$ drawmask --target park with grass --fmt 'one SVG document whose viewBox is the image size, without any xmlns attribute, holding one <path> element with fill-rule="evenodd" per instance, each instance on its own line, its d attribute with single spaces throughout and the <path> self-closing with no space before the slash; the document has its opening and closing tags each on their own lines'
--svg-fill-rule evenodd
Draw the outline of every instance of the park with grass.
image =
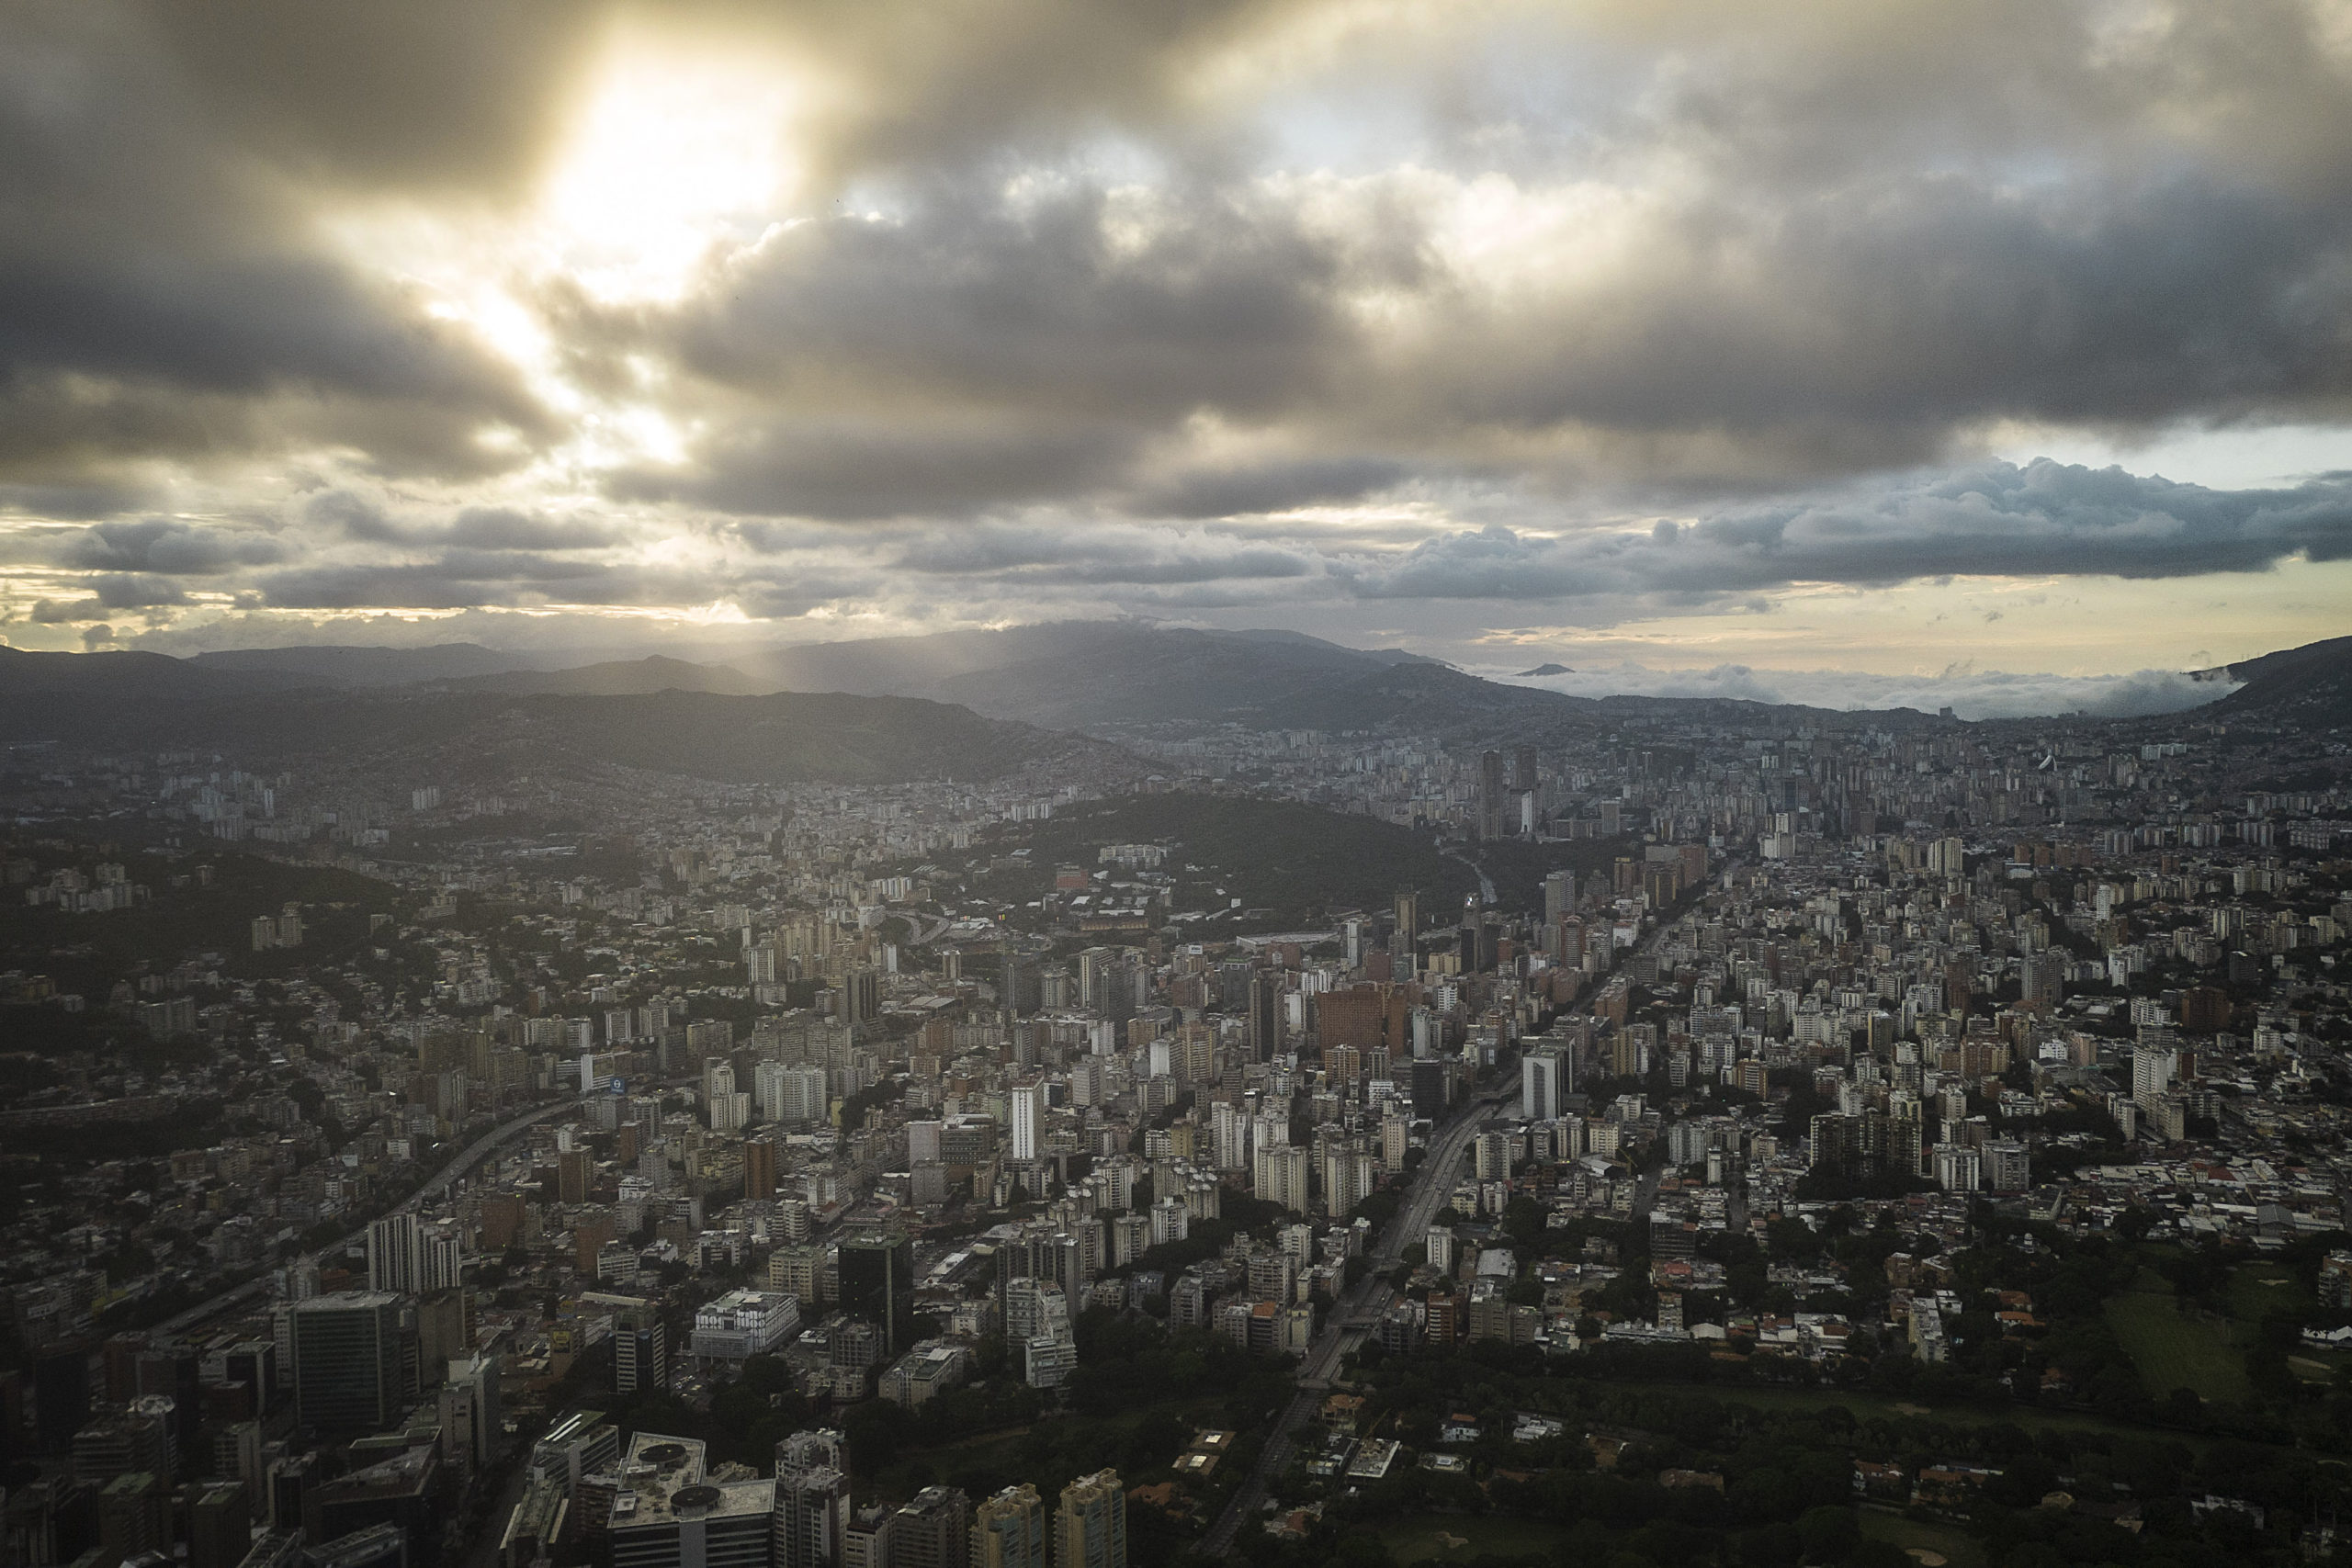
<svg viewBox="0 0 2352 1568">
<path fill-rule="evenodd" d="M 2208 1403 L 2228 1404 L 2243 1404 L 2252 1394 L 2242 1351 L 2232 1344 L 2232 1322 L 2181 1300 L 2170 1284 L 2152 1269 L 2143 1269 L 2131 1289 L 2109 1300 L 2105 1311 L 2108 1322 L 2137 1369 L 2148 1396 L 2160 1400 L 2185 1387 Z"/>
</svg>

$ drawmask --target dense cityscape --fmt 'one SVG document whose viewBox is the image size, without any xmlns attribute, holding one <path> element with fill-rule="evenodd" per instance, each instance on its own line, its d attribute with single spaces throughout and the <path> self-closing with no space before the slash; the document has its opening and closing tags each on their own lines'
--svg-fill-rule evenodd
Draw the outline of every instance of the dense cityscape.
<svg viewBox="0 0 2352 1568">
<path fill-rule="evenodd" d="M 2352 1436 L 2346 951 L 2352 800 L 2340 731 L 2201 709 L 2162 719 L 2007 721 L 1654 703 L 1541 741 L 1465 746 L 1402 720 L 1374 733 L 1145 726 L 1075 765 L 958 783 L 731 784 L 601 762 L 498 781 L 252 765 L 236 755 L 15 749 L 6 784 L 8 1369 L 0 1374 L 9 1562 L 242 1564 L 850 1564 L 859 1568 L 1357 1560 L 1477 1537 L 1498 1554 L 1554 1538 L 1619 1561 L 1860 1562 L 1980 1550 L 1996 1561 L 2175 1562 L 2224 1541 L 2246 1562 L 2327 1557 L 2340 1485 L 2323 1457 Z"/>
<path fill-rule="evenodd" d="M 2352 1568 L 2352 0 L 0 0 L 0 1568 Z"/>
</svg>

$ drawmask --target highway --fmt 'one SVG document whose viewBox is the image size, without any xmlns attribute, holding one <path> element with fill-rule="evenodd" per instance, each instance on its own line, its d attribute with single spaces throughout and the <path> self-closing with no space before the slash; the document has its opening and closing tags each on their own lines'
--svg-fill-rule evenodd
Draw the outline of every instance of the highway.
<svg viewBox="0 0 2352 1568">
<path fill-rule="evenodd" d="M 1405 1247 L 1424 1240 L 1431 1218 L 1450 1198 L 1471 1139 L 1506 1097 L 1516 1091 L 1516 1084 L 1489 1089 L 1459 1106 L 1437 1133 L 1396 1217 L 1369 1258 L 1374 1268 L 1362 1283 L 1334 1304 L 1301 1366 L 1295 1396 L 1279 1416 L 1257 1462 L 1202 1543 L 1210 1555 L 1227 1555 L 1238 1530 L 1258 1513 L 1268 1481 L 1287 1465 L 1294 1450 L 1293 1434 L 1316 1413 L 1347 1348 L 1375 1324 L 1396 1298 L 1385 1276 L 1398 1265 Z"/>
<path fill-rule="evenodd" d="M 562 1111 L 580 1108 L 582 1100 L 569 1097 L 515 1116 L 472 1141 L 465 1150 L 444 1164 L 406 1200 L 387 1213 L 413 1212 L 427 1196 L 446 1192 L 454 1180 L 531 1125 Z M 153 1326 L 154 1333 L 174 1334 L 224 1313 L 267 1290 L 274 1269 L 229 1291 L 215 1295 Z M 364 1224 L 309 1256 L 337 1253 L 365 1237 Z"/>
<path fill-rule="evenodd" d="M 1291 1436 L 1317 1410 L 1345 1348 L 1375 1325 L 1396 1297 L 1382 1276 L 1394 1270 L 1406 1247 L 1425 1239 L 1431 1218 L 1450 1198 L 1471 1139 L 1502 1101 L 1517 1093 L 1517 1081 L 1505 1081 L 1460 1106 L 1438 1132 L 1396 1216 L 1373 1254 L 1374 1269 L 1362 1285 L 1333 1306 L 1320 1333 L 1302 1362 L 1296 1395 L 1281 1414 L 1255 1467 L 1203 1541 L 1211 1555 L 1227 1555 L 1238 1530 L 1260 1508 L 1267 1481 L 1287 1465 L 1294 1448 Z M 1655 1167 L 1640 1174 L 1635 1214 L 1645 1215 L 1654 1199 L 1659 1170 Z M 1448 855 L 1478 871 L 1487 904 L 1495 902 L 1494 889 L 1482 870 L 1458 855 Z M 1663 919 L 1640 942 L 1634 951 L 1649 951 L 1666 929 Z M 1742 863 L 1733 860 L 1721 871 L 1726 884 Z"/>
</svg>

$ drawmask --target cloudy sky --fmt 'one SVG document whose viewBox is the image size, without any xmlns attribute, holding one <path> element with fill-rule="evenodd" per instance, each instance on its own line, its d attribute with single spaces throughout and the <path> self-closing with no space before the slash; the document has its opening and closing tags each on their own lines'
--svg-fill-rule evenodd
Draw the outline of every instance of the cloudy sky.
<svg viewBox="0 0 2352 1568">
<path fill-rule="evenodd" d="M 27 649 L 456 639 L 645 652 L 1113 614 L 1411 645 L 1472 664 L 1689 671 L 2041 671 L 2075 677 L 2205 665 L 2352 630 L 2352 6 L 2335 0 L 1743 4 L 1321 0 L 812 0 L 756 6 L 6 0 L 0 24 L 0 637 Z"/>
</svg>

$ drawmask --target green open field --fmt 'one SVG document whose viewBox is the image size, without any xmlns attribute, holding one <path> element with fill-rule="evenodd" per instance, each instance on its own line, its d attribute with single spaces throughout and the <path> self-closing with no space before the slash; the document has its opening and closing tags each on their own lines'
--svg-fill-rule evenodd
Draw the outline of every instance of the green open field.
<svg viewBox="0 0 2352 1568">
<path fill-rule="evenodd" d="M 2241 1353 L 2232 1346 L 2228 1326 L 2180 1310 L 2171 1291 L 2154 1271 L 2143 1271 L 2132 1290 L 2109 1300 L 2106 1306 L 2107 1320 L 2139 1371 L 2144 1390 L 2158 1400 L 2178 1388 L 2188 1387 L 2206 1401 L 2218 1404 L 2243 1404 L 2251 1394 Z"/>
<path fill-rule="evenodd" d="M 1984 1568 L 1984 1557 L 1979 1544 L 1956 1528 L 1872 1507 L 1864 1507 L 1857 1514 L 1861 1530 L 1866 1539 L 1886 1541 L 1914 1555 L 1914 1560 L 1925 1565 L 1939 1558 L 1951 1568 Z"/>
<path fill-rule="evenodd" d="M 1408 1565 L 1427 1560 L 1467 1562 L 1483 1554 L 1517 1555 L 1545 1551 L 1562 1537 L 1561 1528 L 1546 1521 L 1514 1517 L 1423 1514 L 1403 1517 L 1383 1531 L 1380 1540 L 1396 1563 Z"/>
<path fill-rule="evenodd" d="M 1880 1419 L 1901 1421 L 1928 1417 L 1945 1424 L 1975 1426 L 2013 1425 L 2029 1431 L 2055 1430 L 2093 1431 L 2178 1442 L 2200 1453 L 2212 1439 L 2201 1436 L 2118 1421 L 2086 1412 L 2017 1405 L 1992 1406 L 1944 1405 L 1931 1408 L 1861 1391 L 1642 1382 L 1614 1385 L 1649 1389 L 1667 1393 L 1710 1398 L 1726 1404 L 1744 1404 L 1759 1410 L 1801 1410 L 1841 1406 L 1859 1421 Z"/>
<path fill-rule="evenodd" d="M 2309 1313 L 2317 1305 L 2292 1270 L 2281 1264 L 2267 1261 L 2242 1265 L 2232 1270 L 2227 1297 L 2231 1317 L 2242 1346 L 2253 1343 L 2252 1336 L 2266 1317 L 2278 1312 Z"/>
</svg>

